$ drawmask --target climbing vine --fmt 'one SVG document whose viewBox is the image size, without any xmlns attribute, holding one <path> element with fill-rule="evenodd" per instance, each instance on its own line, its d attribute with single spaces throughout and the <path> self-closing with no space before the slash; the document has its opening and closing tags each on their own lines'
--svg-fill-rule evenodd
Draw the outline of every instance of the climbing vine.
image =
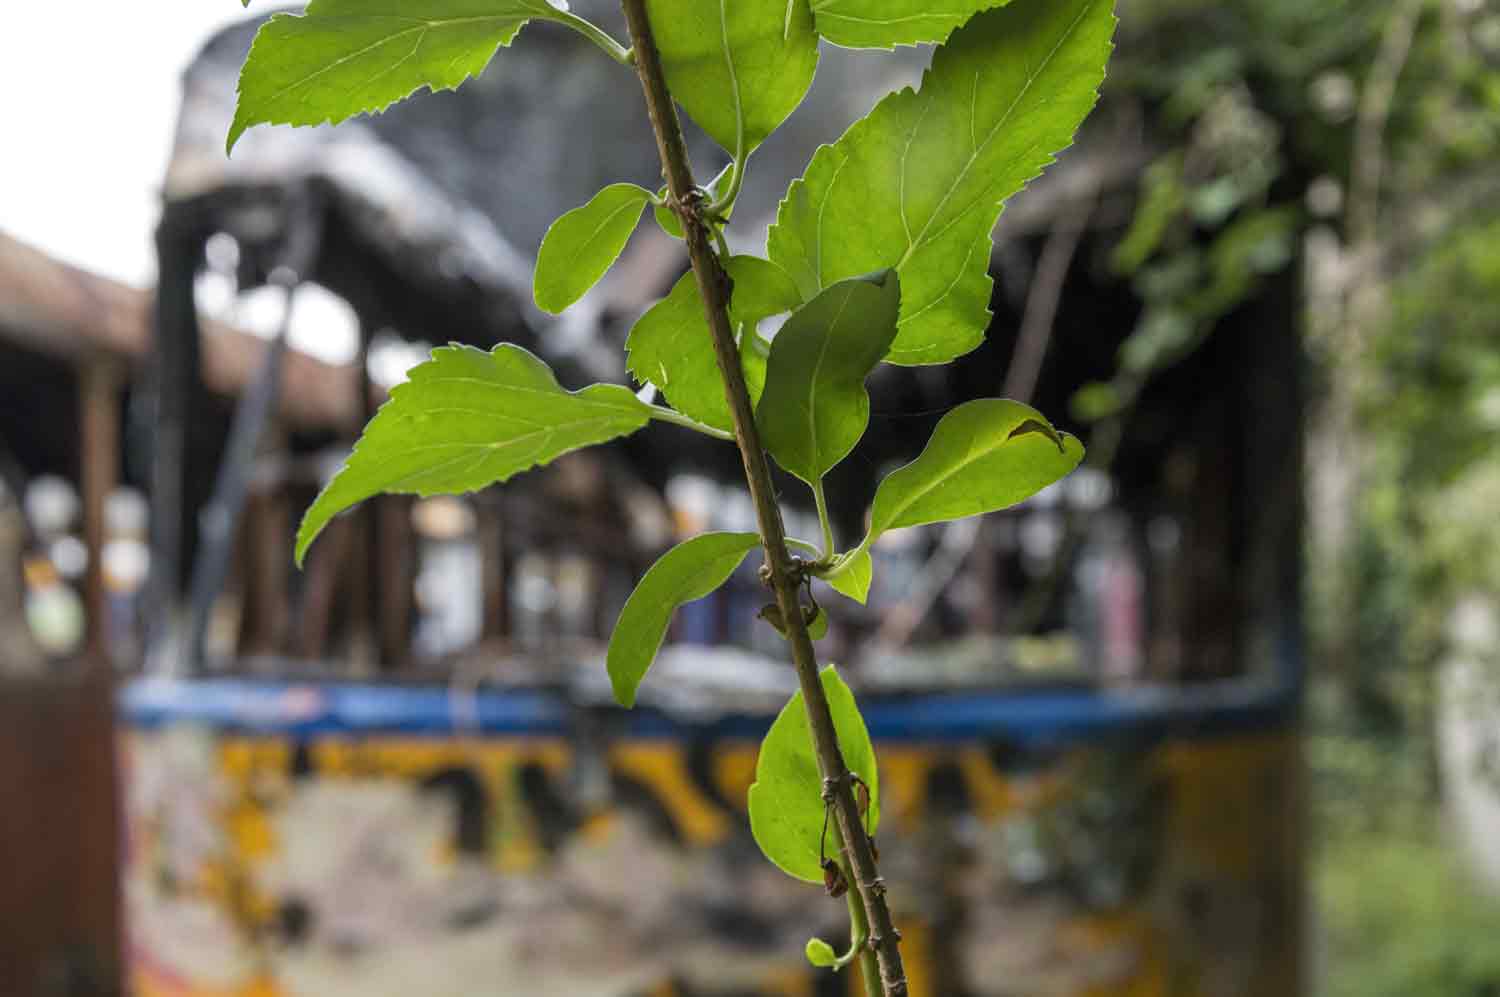
<svg viewBox="0 0 1500 997">
<path fill-rule="evenodd" d="M 853 944 L 844 956 L 816 938 L 806 948 L 812 963 L 837 969 L 858 962 L 868 994 L 906 994 L 899 940 L 873 845 L 881 808 L 875 755 L 853 695 L 832 665 L 821 670 L 812 643 L 827 621 L 813 597 L 815 581 L 862 603 L 872 580 L 871 547 L 885 531 L 981 515 L 1020 502 L 1069 473 L 1084 456 L 1080 442 L 1019 401 L 980 399 L 956 407 L 939 422 L 922 454 L 878 483 L 867 533 L 853 545 L 841 545 L 829 517 L 824 480 L 869 428 L 867 378 L 879 364 L 946 364 L 979 346 L 989 322 L 991 233 L 1004 204 L 1064 149 L 1098 97 L 1115 27 L 1112 0 L 623 0 L 630 45 L 549 0 L 312 0 L 302 15 L 274 15 L 260 30 L 244 66 L 228 147 L 258 124 L 316 125 L 383 109 L 421 89 L 450 89 L 473 77 L 532 20 L 556 22 L 578 31 L 639 77 L 662 160 L 664 188 L 615 183 L 553 224 L 538 251 L 533 294 L 544 311 L 566 310 L 610 269 L 649 207 L 665 232 L 685 241 L 692 271 L 630 331 L 628 370 L 647 392 L 605 383 L 568 391 L 541 360 L 518 346 L 438 348 L 372 418 L 348 460 L 307 511 L 297 535 L 298 561 L 333 516 L 378 493 L 452 494 L 478 490 L 577 449 L 627 436 L 658 420 L 738 445 L 759 524 L 757 534 L 708 533 L 678 545 L 652 566 L 622 610 L 606 660 L 617 700 L 631 707 L 679 605 L 715 590 L 759 545 L 765 557 L 762 577 L 775 598 L 760 615 L 787 639 L 801 687 L 764 739 L 749 800 L 751 830 L 766 856 L 785 872 L 848 898 Z M 817 70 L 820 41 L 861 49 L 932 43 L 933 59 L 919 86 L 888 94 L 836 141 L 820 149 L 783 198 L 763 256 L 731 255 L 724 234 L 755 151 L 802 102 Z M 811 541 L 786 538 L 768 460 L 807 484 L 819 513 L 821 536 Z M 730 164 L 707 186 L 696 183 L 682 138 L 678 107 L 727 152 Z M 763 321 L 789 314 L 773 337 L 762 334 Z"/>
</svg>

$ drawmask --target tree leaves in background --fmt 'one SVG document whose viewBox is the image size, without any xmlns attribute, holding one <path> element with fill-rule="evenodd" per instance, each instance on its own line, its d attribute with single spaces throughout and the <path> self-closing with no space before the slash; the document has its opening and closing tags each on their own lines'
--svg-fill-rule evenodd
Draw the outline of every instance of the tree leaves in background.
<svg viewBox="0 0 1500 997">
<path fill-rule="evenodd" d="M 812 9 L 818 34 L 833 43 L 844 47 L 889 49 L 895 46 L 925 43 L 941 43 L 957 28 L 978 12 L 1003 5 L 1008 0 L 812 0 Z"/>
<path fill-rule="evenodd" d="M 977 347 L 989 322 L 991 233 L 1003 202 L 1036 176 L 1067 143 L 1095 102 L 1114 33 L 1113 0 L 1017 0 L 1009 6 L 977 15 L 937 51 L 919 91 L 904 90 L 887 97 L 834 144 L 821 148 L 783 201 L 768 240 L 768 257 L 786 270 L 807 300 L 841 279 L 890 267 L 897 269 L 902 286 L 900 329 L 887 359 L 896 364 L 944 363 Z"/>
<path fill-rule="evenodd" d="M 652 195 L 645 189 L 633 184 L 621 183 L 606 187 L 587 203 L 562 215 L 548 229 L 538 253 L 534 274 L 534 297 L 539 308 L 551 313 L 559 313 L 582 297 L 608 270 L 623 251 Z"/>
<path fill-rule="evenodd" d="M 654 384 L 677 410 L 703 424 L 730 432 L 733 426 L 706 318 L 693 273 L 689 272 L 680 278 L 667 297 L 648 310 L 633 327 L 626 342 L 628 368 L 639 382 Z M 765 381 L 765 357 L 758 348 L 764 344 L 752 338 L 757 322 L 801 304 L 795 287 L 781 270 L 763 259 L 749 256 L 734 256 L 726 267 L 733 284 L 730 310 L 732 323 L 741 331 L 741 357 L 752 403 L 757 402 Z"/>
<path fill-rule="evenodd" d="M 878 486 L 872 509 L 870 532 L 864 548 L 886 530 L 964 518 L 1005 508 L 1026 499 L 1071 472 L 1083 458 L 1083 447 L 1075 437 L 1055 430 L 1038 411 L 1018 402 L 1002 399 L 980 399 L 956 407 L 940 420 L 926 448 L 915 460 L 891 473 Z"/>
<path fill-rule="evenodd" d="M 303 16 L 276 14 L 259 29 L 240 76 L 238 104 L 226 143 L 230 150 L 247 127 L 263 123 L 302 125 L 340 122 L 359 113 L 380 111 L 424 87 L 436 90 L 453 89 L 482 70 L 499 47 L 508 45 L 531 17 L 566 21 L 566 10 L 544 0 L 311 0 Z"/>
<path fill-rule="evenodd" d="M 617 702 L 628 708 L 634 705 L 639 686 L 659 650 L 674 612 L 680 605 L 708 595 L 725 583 L 759 541 L 757 533 L 708 533 L 679 544 L 653 564 L 624 605 L 608 646 L 607 667 Z"/>
<path fill-rule="evenodd" d="M 793 313 L 777 335 L 771 347 L 765 389 L 755 413 L 765 447 L 782 467 L 809 484 L 815 484 L 850 452 L 864 434 L 869 420 L 869 398 L 863 382 L 884 356 L 895 336 L 901 295 L 895 272 L 887 270 L 874 277 L 845 280 L 833 285 Z"/>
<path fill-rule="evenodd" d="M 698 125 L 731 154 L 748 156 L 801 102 L 813 80 L 818 60 L 817 38 L 807 0 L 648 0 L 648 13 L 671 93 Z"/>
<path fill-rule="evenodd" d="M 572 393 L 561 387 L 545 363 L 525 350 L 507 343 L 490 352 L 456 345 L 435 349 L 430 360 L 415 367 L 370 421 L 346 463 L 308 509 L 297 532 L 296 557 L 300 564 L 310 544 L 335 514 L 379 493 L 457 494 L 476 490 L 580 448 L 632 433 L 647 424 L 651 410 L 624 386 L 594 385 Z"/>
<path fill-rule="evenodd" d="M 762 743 L 756 766 L 756 781 L 749 789 L 749 810 L 752 833 L 765 856 L 787 874 L 808 882 L 821 883 L 820 847 L 824 822 L 822 784 L 802 696 L 799 690 L 779 714 Z M 869 829 L 873 834 L 879 823 L 879 782 L 873 745 L 852 693 L 832 665 L 821 672 L 820 676 L 847 768 L 865 782 L 870 791 Z"/>
</svg>

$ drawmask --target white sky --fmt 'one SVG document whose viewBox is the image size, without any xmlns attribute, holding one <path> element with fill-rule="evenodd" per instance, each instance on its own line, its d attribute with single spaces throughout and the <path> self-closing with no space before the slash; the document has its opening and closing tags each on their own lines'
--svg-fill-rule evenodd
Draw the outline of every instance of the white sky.
<svg viewBox="0 0 1500 997">
<path fill-rule="evenodd" d="M 33 0 L 9 5 L 0 44 L 0 229 L 53 255 L 113 278 L 144 286 L 155 278 L 150 238 L 158 213 L 157 192 L 178 110 L 178 75 L 213 30 L 246 14 L 237 0 L 185 0 L 72 4 Z"/>
<path fill-rule="evenodd" d="M 214 30 L 248 15 L 237 0 L 162 0 L 74 5 L 32 0 L 7 11 L 7 24 L 0 37 L 0 230 L 67 262 L 137 286 L 150 286 L 156 279 L 152 235 L 159 213 L 159 190 L 178 113 L 180 74 Z M 290 334 L 290 344 L 331 362 L 348 362 L 356 350 L 355 318 L 342 301 L 314 287 L 300 292 Z M 213 313 L 257 334 L 269 335 L 280 322 L 280 297 L 273 294 L 271 300 L 199 301 Z"/>
</svg>

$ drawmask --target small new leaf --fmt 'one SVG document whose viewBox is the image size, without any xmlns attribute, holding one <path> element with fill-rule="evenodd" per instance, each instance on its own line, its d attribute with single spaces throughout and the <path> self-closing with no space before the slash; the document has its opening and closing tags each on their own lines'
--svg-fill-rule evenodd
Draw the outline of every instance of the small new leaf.
<svg viewBox="0 0 1500 997">
<path fill-rule="evenodd" d="M 312 541 L 336 514 L 379 493 L 458 494 L 476 490 L 580 448 L 632 433 L 647 424 L 651 410 L 624 386 L 594 385 L 572 393 L 562 388 L 547 365 L 525 350 L 506 343 L 489 353 L 457 344 L 433 350 L 430 360 L 412 369 L 408 381 L 398 386 L 366 427 L 350 458 L 305 513 L 297 535 L 296 555 L 299 565 Z"/>
<path fill-rule="evenodd" d="M 795 312 L 780 330 L 771 346 L 765 389 L 756 408 L 756 421 L 766 448 L 784 469 L 813 485 L 852 450 L 868 427 L 870 401 L 863 382 L 885 355 L 894 337 L 901 296 L 896 274 L 888 270 L 875 276 L 839 281 Z"/>
<path fill-rule="evenodd" d="M 695 122 L 729 153 L 746 158 L 801 102 L 811 84 L 818 62 L 817 38 L 807 0 L 648 0 L 647 8 L 669 88 Z"/>
<path fill-rule="evenodd" d="M 800 690 L 780 713 L 762 743 L 756 767 L 756 781 L 749 790 L 749 808 L 752 832 L 765 856 L 787 874 L 809 883 L 824 883 L 823 858 L 824 805 L 821 778 L 814 753 L 802 696 Z M 829 705 L 840 747 L 847 766 L 871 788 L 869 827 L 872 834 L 879 824 L 880 799 L 874 749 L 851 691 L 831 665 L 819 675 Z"/>
<path fill-rule="evenodd" d="M 625 604 L 613 632 L 607 654 L 607 668 L 617 702 L 628 708 L 634 705 L 638 689 L 662 643 L 673 613 L 680 605 L 708 595 L 725 583 L 759 541 L 757 533 L 708 533 L 686 541 L 663 555 L 647 572 Z"/>
<path fill-rule="evenodd" d="M 623 251 L 652 194 L 635 184 L 621 183 L 606 187 L 587 203 L 559 217 L 548 230 L 539 249 L 534 274 L 534 297 L 539 308 L 554 314 L 559 313 L 582 297 L 608 270 Z"/>
<path fill-rule="evenodd" d="M 952 32 L 979 11 L 1003 5 L 1007 0 L 813 0 L 812 5 L 817 33 L 829 41 L 842 47 L 891 49 L 896 46 L 944 42 Z"/>
<path fill-rule="evenodd" d="M 871 515 L 872 523 L 865 547 L 886 530 L 964 518 L 1002 509 L 1023 501 L 1073 471 L 1085 453 L 1076 437 L 1056 431 L 1039 412 L 1014 400 L 982 399 L 957 406 L 940 420 L 926 448 L 915 460 L 891 473 L 878 485 Z"/>
<path fill-rule="evenodd" d="M 806 300 L 843 278 L 894 267 L 902 283 L 900 328 L 887 360 L 901 364 L 944 363 L 977 347 L 989 322 L 991 233 L 1003 205 L 1071 142 L 1073 133 L 1095 103 L 1109 53 L 1114 24 L 1111 0 L 1018 0 L 1012 5 L 976 15 L 938 50 L 918 92 L 908 89 L 890 95 L 832 145 L 822 147 L 783 200 L 768 239 L 768 255 L 794 279 Z"/>
<path fill-rule="evenodd" d="M 812 938 L 806 943 L 805 952 L 807 959 L 812 966 L 820 968 L 831 968 L 835 966 L 838 960 L 837 953 L 828 943 L 818 938 Z"/>
<path fill-rule="evenodd" d="M 567 5 L 538 0 L 311 0 L 302 16 L 276 14 L 259 29 L 240 76 L 236 111 L 226 144 L 230 150 L 248 127 L 263 123 L 307 125 L 341 121 L 363 112 L 377 112 L 425 87 L 436 90 L 452 89 L 481 72 L 498 48 L 509 44 L 529 18 L 565 19 Z"/>
</svg>

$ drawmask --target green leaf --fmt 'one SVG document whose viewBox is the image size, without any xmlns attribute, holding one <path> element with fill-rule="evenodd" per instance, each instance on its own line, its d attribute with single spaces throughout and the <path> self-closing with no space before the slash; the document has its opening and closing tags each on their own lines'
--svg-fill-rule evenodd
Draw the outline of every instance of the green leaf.
<svg viewBox="0 0 1500 997">
<path fill-rule="evenodd" d="M 337 123 L 362 112 L 377 112 L 425 87 L 436 90 L 452 89 L 481 72 L 498 48 L 509 44 L 529 18 L 566 19 L 566 9 L 543 0 L 311 0 L 302 16 L 276 14 L 259 29 L 240 76 L 238 103 L 226 144 L 230 150 L 248 127 L 262 123 L 302 125 Z"/>
<path fill-rule="evenodd" d="M 606 187 L 586 204 L 563 215 L 550 226 L 539 249 L 534 274 L 534 297 L 539 308 L 556 315 L 582 297 L 608 270 L 623 251 L 652 195 L 645 189 L 633 184 L 620 183 Z"/>
<path fill-rule="evenodd" d="M 733 431 L 733 424 L 694 274 L 690 271 L 680 278 L 667 296 L 642 315 L 630 332 L 626 343 L 628 368 L 638 381 L 655 385 L 678 411 L 703 424 L 725 431 Z"/>
<path fill-rule="evenodd" d="M 875 276 L 846 280 L 833 285 L 795 312 L 778 333 L 771 347 L 765 389 L 755 413 L 765 447 L 783 468 L 810 484 L 815 484 L 853 449 L 869 424 L 869 398 L 863 382 L 885 355 L 894 337 L 901 296 L 899 282 L 891 270 Z"/>
<path fill-rule="evenodd" d="M 634 705 L 639 685 L 658 652 L 674 612 L 680 605 L 706 596 L 724 584 L 759 541 L 757 533 L 708 533 L 679 544 L 654 563 L 625 603 L 610 640 L 606 663 L 617 702 L 628 708 Z"/>
<path fill-rule="evenodd" d="M 701 423 L 727 432 L 734 429 L 704 310 L 693 273 L 681 277 L 667 297 L 647 311 L 632 329 L 626 342 L 628 368 L 639 382 L 655 384 L 677 410 Z M 752 403 L 758 401 L 765 379 L 764 341 L 757 338 L 746 340 L 760 320 L 797 306 L 800 301 L 787 275 L 767 261 L 752 256 L 734 256 L 726 268 L 734 286 L 730 308 L 732 324 L 741 329 L 741 357 Z"/>
<path fill-rule="evenodd" d="M 873 565 L 871 556 L 867 550 L 859 550 L 847 555 L 850 563 L 840 573 L 825 580 L 835 590 L 863 605 L 867 599 L 873 576 Z"/>
<path fill-rule="evenodd" d="M 901 364 L 941 364 L 978 346 L 989 323 L 991 232 L 1004 202 L 1033 178 L 1065 147 L 1095 102 L 1110 48 L 1114 22 L 1111 0 L 1017 0 L 1012 5 L 975 16 L 938 50 L 918 92 L 908 89 L 890 95 L 832 145 L 822 147 L 783 201 L 768 239 L 768 255 L 793 278 L 805 300 L 844 278 L 894 267 L 902 284 L 900 329 L 887 360 Z"/>
<path fill-rule="evenodd" d="M 749 789 L 749 809 L 752 832 L 765 856 L 786 873 L 803 881 L 821 883 L 820 844 L 824 822 L 822 780 L 816 761 L 802 696 L 800 690 L 781 712 L 762 742 L 756 768 L 756 781 Z M 871 799 L 869 827 L 873 834 L 879 823 L 879 783 L 873 746 L 851 691 L 831 665 L 820 674 L 846 765 L 869 786 Z"/>
<path fill-rule="evenodd" d="M 806 943 L 805 952 L 807 958 L 811 965 L 820 968 L 832 968 L 837 962 L 837 953 L 828 943 L 818 938 L 812 938 Z"/>
<path fill-rule="evenodd" d="M 952 31 L 967 21 L 977 12 L 1003 5 L 1007 0 L 813 0 L 812 7 L 817 33 L 834 44 L 850 48 L 873 48 L 890 49 L 897 45 L 944 42 Z"/>
<path fill-rule="evenodd" d="M 647 7 L 669 88 L 675 98 L 699 126 L 732 155 L 747 157 L 800 104 L 814 77 L 818 59 L 817 37 L 807 0 L 648 0 Z"/>
<path fill-rule="evenodd" d="M 1071 472 L 1083 458 L 1083 447 L 1075 437 L 1055 430 L 1038 411 L 1013 400 L 981 399 L 958 406 L 940 420 L 926 448 L 915 460 L 891 473 L 878 486 L 872 509 L 870 534 L 863 547 L 887 530 L 963 518 L 1002 509 L 1022 501 Z"/>
<path fill-rule="evenodd" d="M 663 201 L 653 206 L 654 217 L 660 228 L 668 235 L 681 241 L 685 236 L 680 219 L 664 202 L 668 193 L 666 186 L 662 186 L 656 194 L 657 201 Z M 733 175 L 734 165 L 731 161 L 707 186 L 709 196 L 716 200 L 726 196 Z M 726 220 L 732 216 L 734 204 L 730 204 L 725 214 Z"/>
<path fill-rule="evenodd" d="M 819 606 L 813 619 L 807 626 L 809 637 L 815 641 L 824 639 L 827 635 L 829 627 L 829 619 L 826 611 Z"/>
<path fill-rule="evenodd" d="M 648 422 L 651 410 L 623 385 L 594 385 L 572 393 L 562 388 L 544 362 L 517 346 L 504 344 L 489 352 L 455 344 L 433 350 L 430 360 L 415 367 L 368 424 L 349 459 L 306 512 L 298 532 L 295 554 L 300 565 L 310 544 L 335 514 L 379 493 L 456 494 L 477 490 L 574 450 L 635 432 Z"/>
<path fill-rule="evenodd" d="M 753 406 L 757 404 L 764 390 L 771 346 L 758 332 L 758 324 L 766 318 L 796 309 L 802 302 L 796 286 L 781 268 L 763 258 L 747 255 L 733 256 L 726 268 L 732 282 L 730 318 L 738 333 L 742 367 Z"/>
</svg>

